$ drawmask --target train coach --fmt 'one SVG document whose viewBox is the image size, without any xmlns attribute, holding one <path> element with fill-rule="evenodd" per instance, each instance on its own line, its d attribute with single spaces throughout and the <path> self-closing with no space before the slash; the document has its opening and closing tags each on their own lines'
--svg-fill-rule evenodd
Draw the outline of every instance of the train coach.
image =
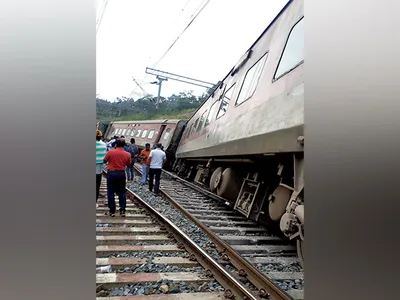
<svg viewBox="0 0 400 300">
<path fill-rule="evenodd" d="M 303 261 L 304 220 L 304 29 L 304 0 L 289 1 L 267 28 L 220 83 L 211 95 L 188 120 L 136 121 L 110 122 L 105 137 L 110 138 L 115 135 L 124 135 L 128 139 L 133 136 L 140 148 L 147 142 L 154 144 L 160 141 L 164 145 L 168 161 L 167 169 L 172 169 L 178 176 L 206 187 L 212 192 L 228 200 L 235 209 L 248 218 L 263 223 L 277 223 L 284 235 L 297 243 L 299 258 Z"/>
<path fill-rule="evenodd" d="M 113 136 L 125 136 L 126 141 L 129 142 L 131 138 L 134 138 L 136 144 L 140 149 L 144 148 L 146 143 L 148 143 L 152 146 L 158 143 L 162 143 L 167 156 L 167 162 L 165 166 L 166 169 L 170 169 L 175 158 L 175 154 L 186 122 L 186 120 L 148 120 L 144 121 L 117 121 L 108 123 L 105 132 L 104 137 L 111 140 Z M 102 125 L 98 123 L 98 127 Z"/>
<path fill-rule="evenodd" d="M 262 222 L 279 222 L 281 231 L 289 238 L 296 241 L 301 259 L 304 236 L 304 134 L 304 27 L 303 0 L 289 1 L 274 20 L 222 81 L 214 92 L 193 115 L 188 121 L 176 152 L 176 159 L 173 169 L 178 175 L 192 181 L 208 186 L 212 192 L 230 201 L 235 209 L 250 219 Z"/>
</svg>

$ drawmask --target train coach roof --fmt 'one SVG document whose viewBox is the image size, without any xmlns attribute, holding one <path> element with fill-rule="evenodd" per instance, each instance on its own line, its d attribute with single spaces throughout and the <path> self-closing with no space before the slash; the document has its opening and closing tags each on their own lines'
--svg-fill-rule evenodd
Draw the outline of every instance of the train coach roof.
<svg viewBox="0 0 400 300">
<path fill-rule="evenodd" d="M 182 120 L 170 120 L 167 119 L 163 120 L 144 120 L 138 121 L 134 120 L 128 121 L 114 121 L 113 124 L 124 124 L 129 123 L 146 124 L 177 124 L 177 123 Z"/>
<path fill-rule="evenodd" d="M 252 45 L 247 49 L 245 53 L 246 53 L 252 49 L 258 42 L 262 37 L 278 19 L 294 0 L 288 0 L 287 2 L 281 10 L 275 17 L 267 27 L 260 35 Z M 235 68 L 235 65 L 218 84 L 214 89 L 210 96 L 196 109 L 188 120 L 188 121 L 192 119 L 195 114 L 202 108 L 214 92 L 218 89 L 221 84 L 225 82 L 225 81 L 231 74 Z"/>
</svg>

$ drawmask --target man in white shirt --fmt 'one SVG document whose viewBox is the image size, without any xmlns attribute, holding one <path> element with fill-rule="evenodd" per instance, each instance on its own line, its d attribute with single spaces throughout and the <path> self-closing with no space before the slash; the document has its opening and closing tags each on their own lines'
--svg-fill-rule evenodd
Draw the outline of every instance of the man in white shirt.
<svg viewBox="0 0 400 300">
<path fill-rule="evenodd" d="M 118 138 L 118 136 L 114 136 L 110 141 L 106 143 L 107 147 L 107 151 L 112 150 L 110 149 L 115 149 L 115 143 Z"/>
<path fill-rule="evenodd" d="M 166 161 L 166 156 L 165 152 L 161 149 L 162 145 L 163 144 L 159 143 L 156 145 L 156 149 L 152 150 L 149 156 L 149 161 L 148 163 L 150 167 L 149 168 L 149 191 L 152 192 L 153 190 L 153 182 L 155 176 L 154 190 L 154 194 L 158 196 L 159 190 L 160 180 L 162 169 L 163 166 Z"/>
</svg>

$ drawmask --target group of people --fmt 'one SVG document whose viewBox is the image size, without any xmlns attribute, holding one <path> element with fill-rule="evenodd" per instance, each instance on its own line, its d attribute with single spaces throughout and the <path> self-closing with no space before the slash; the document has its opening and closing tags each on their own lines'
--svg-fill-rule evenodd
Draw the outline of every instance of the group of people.
<svg viewBox="0 0 400 300">
<path fill-rule="evenodd" d="M 109 210 L 106 214 L 114 218 L 116 212 L 115 193 L 119 198 L 120 215 L 125 218 L 126 204 L 126 183 L 134 180 L 134 164 L 140 160 L 142 167 L 142 185 L 146 185 L 147 181 L 147 177 L 149 177 L 149 191 L 158 196 L 162 168 L 166 161 L 166 155 L 162 148 L 162 144 L 158 142 L 152 150 L 149 143 L 146 144 L 144 149 L 140 151 L 139 147 L 135 143 L 135 139 L 131 138 L 129 146 L 126 144 L 124 136 L 119 137 L 115 135 L 112 140 L 105 143 L 103 140 L 102 132 L 96 129 L 96 207 L 98 207 L 98 201 L 102 175 L 103 164 L 107 164 L 107 190 L 108 206 Z"/>
</svg>

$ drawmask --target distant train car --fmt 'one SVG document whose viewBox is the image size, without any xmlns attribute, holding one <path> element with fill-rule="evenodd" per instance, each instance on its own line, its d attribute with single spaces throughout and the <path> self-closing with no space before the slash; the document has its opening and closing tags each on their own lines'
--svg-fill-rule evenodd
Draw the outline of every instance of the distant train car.
<svg viewBox="0 0 400 300">
<path fill-rule="evenodd" d="M 97 122 L 96 127 L 96 129 L 100 130 L 103 134 L 104 135 L 107 130 L 108 127 L 110 123 L 110 121 L 100 121 L 102 122 Z"/>
<path fill-rule="evenodd" d="M 167 156 L 167 163 L 165 166 L 166 169 L 170 169 L 174 160 L 177 147 L 187 120 L 148 120 L 146 121 L 121 121 L 111 122 L 108 126 L 108 128 L 104 135 L 106 139 L 110 139 L 116 135 L 125 137 L 126 142 L 130 142 L 130 138 L 134 138 L 136 144 L 140 149 L 144 148 L 146 143 L 150 143 L 151 147 L 158 143 L 162 143 Z"/>
<path fill-rule="evenodd" d="M 304 155 L 304 25 L 303 0 L 295 0 L 288 3 L 229 73 L 214 92 L 194 114 L 188 121 L 176 153 L 176 159 L 173 169 L 180 176 L 207 186 L 213 192 L 231 201 L 237 211 L 254 220 L 265 222 L 279 222 L 281 231 L 291 239 L 297 239 L 299 254 L 302 258 L 302 242 L 304 238 L 304 180 L 303 175 Z"/>
</svg>

